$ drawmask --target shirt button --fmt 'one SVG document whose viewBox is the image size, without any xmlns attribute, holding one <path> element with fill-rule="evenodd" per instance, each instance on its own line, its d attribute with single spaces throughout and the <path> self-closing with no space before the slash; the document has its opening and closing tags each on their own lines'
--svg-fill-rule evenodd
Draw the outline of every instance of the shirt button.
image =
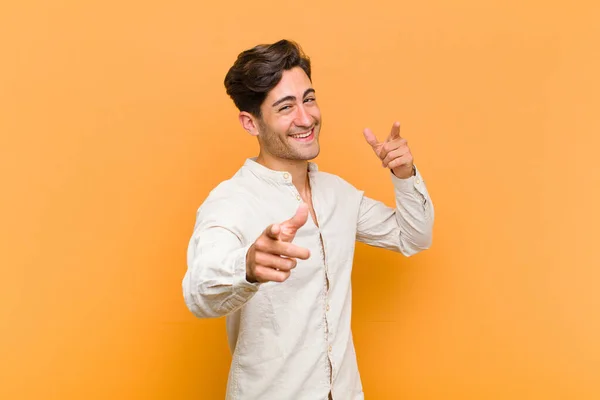
<svg viewBox="0 0 600 400">
<path fill-rule="evenodd" d="M 330 307 L 328 303 L 326 306 L 326 311 L 329 311 L 330 309 Z"/>
<path fill-rule="evenodd" d="M 289 173 L 284 173 L 283 175 L 284 179 L 287 179 L 285 180 L 289 179 Z"/>
<path fill-rule="evenodd" d="M 330 354 L 332 351 L 332 346 L 331 347 L 330 345 L 328 350 Z"/>
<path fill-rule="evenodd" d="M 301 199 L 300 195 L 298 195 L 296 196 L 297 200 L 301 200 Z"/>
<path fill-rule="evenodd" d="M 418 178 L 415 179 L 416 184 L 419 184 L 420 183 L 420 179 Z"/>
</svg>

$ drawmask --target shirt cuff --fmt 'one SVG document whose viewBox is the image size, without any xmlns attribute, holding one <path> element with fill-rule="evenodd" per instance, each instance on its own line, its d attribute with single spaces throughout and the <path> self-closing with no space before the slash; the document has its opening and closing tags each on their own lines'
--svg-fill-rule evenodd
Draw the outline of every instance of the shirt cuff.
<svg viewBox="0 0 600 400">
<path fill-rule="evenodd" d="M 238 250 L 241 253 L 237 255 L 234 267 L 233 289 L 235 295 L 244 299 L 248 299 L 254 295 L 258 290 L 260 286 L 260 283 L 251 283 L 246 280 L 246 256 L 251 244 L 243 248 Z"/>
<path fill-rule="evenodd" d="M 396 189 L 401 192 L 408 194 L 412 194 L 416 190 L 423 195 L 425 195 L 426 191 L 425 185 L 419 170 L 415 164 L 415 175 L 409 177 L 404 179 L 399 178 L 390 170 L 392 181 Z"/>
</svg>

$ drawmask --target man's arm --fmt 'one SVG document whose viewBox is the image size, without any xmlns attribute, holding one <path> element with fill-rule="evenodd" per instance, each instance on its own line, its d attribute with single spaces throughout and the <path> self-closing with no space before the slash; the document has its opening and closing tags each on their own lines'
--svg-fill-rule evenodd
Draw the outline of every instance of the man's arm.
<svg viewBox="0 0 600 400">
<path fill-rule="evenodd" d="M 250 246 L 243 246 L 239 236 L 228 228 L 208 222 L 200 223 L 196 228 L 188 246 L 188 268 L 182 284 L 185 303 L 191 312 L 199 318 L 211 318 L 224 316 L 236 310 L 245 304 L 258 290 L 259 284 L 249 283 L 246 279 L 246 255 Z"/>
<path fill-rule="evenodd" d="M 379 142 L 374 134 L 368 128 L 364 130 L 364 137 L 382 163 L 383 167 L 390 170 L 395 192 L 396 208 L 391 208 L 378 201 L 364 197 L 360 205 L 356 240 L 372 245 L 398 251 L 407 256 L 415 254 L 431 246 L 434 215 L 433 205 L 430 198 L 421 175 L 414 165 L 413 157 L 406 140 L 400 136 L 400 125 L 397 121 L 392 127 L 390 134 L 384 142 Z"/>
<path fill-rule="evenodd" d="M 297 259 L 306 260 L 310 255 L 309 250 L 297 246 L 292 243 L 297 231 L 305 224 L 308 217 L 308 206 L 300 205 L 295 215 L 290 219 L 281 223 L 269 225 L 252 244 L 244 245 L 249 241 L 243 239 L 239 223 L 247 222 L 251 213 L 244 215 L 242 210 L 224 200 L 209 202 L 199 210 L 196 226 L 188 248 L 188 268 L 182 283 L 185 302 L 187 306 L 194 315 L 201 318 L 207 318 L 224 316 L 238 309 L 251 299 L 263 282 L 284 282 L 290 275 L 292 270 L 297 264 Z"/>
<path fill-rule="evenodd" d="M 360 204 L 357 230 L 357 240 L 370 245 L 400 252 L 406 256 L 410 256 L 429 248 L 432 242 L 432 234 L 434 218 L 434 208 L 426 187 L 419 171 L 415 167 L 416 175 L 405 179 L 398 178 L 392 173 L 390 173 L 394 188 L 396 208 L 389 207 L 379 201 L 364 196 Z"/>
</svg>

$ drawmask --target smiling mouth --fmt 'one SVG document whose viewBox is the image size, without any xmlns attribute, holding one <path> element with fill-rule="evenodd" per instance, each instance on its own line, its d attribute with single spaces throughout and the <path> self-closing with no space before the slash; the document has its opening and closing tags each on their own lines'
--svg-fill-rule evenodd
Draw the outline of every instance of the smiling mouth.
<svg viewBox="0 0 600 400">
<path fill-rule="evenodd" d="M 309 141 L 313 139 L 314 137 L 314 128 L 315 130 L 314 126 L 310 131 L 303 133 L 302 133 L 291 135 L 289 136 L 296 140 L 303 141 Z"/>
</svg>

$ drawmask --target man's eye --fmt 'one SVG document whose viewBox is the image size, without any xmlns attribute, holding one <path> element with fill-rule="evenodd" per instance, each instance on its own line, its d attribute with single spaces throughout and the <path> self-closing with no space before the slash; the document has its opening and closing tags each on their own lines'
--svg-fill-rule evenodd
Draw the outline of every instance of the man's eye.
<svg viewBox="0 0 600 400">
<path fill-rule="evenodd" d="M 316 99 L 314 97 L 310 97 L 306 99 L 305 98 L 305 102 L 314 102 Z"/>
<path fill-rule="evenodd" d="M 292 107 L 288 105 L 287 105 L 282 107 L 278 110 L 280 111 L 284 111 Z"/>
</svg>

